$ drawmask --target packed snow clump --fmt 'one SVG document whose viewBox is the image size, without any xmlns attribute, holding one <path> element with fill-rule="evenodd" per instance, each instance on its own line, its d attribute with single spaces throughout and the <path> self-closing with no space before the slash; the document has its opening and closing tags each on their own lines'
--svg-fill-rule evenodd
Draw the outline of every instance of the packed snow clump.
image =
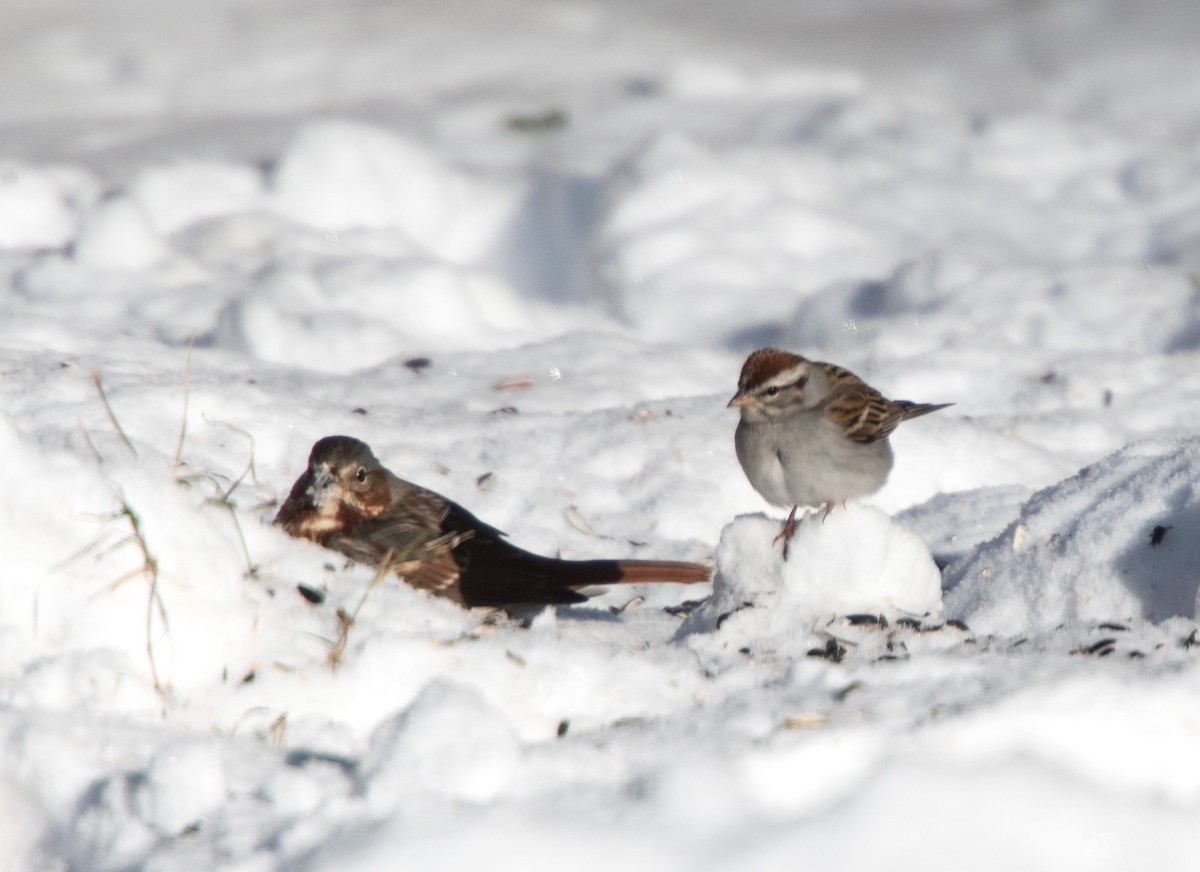
<svg viewBox="0 0 1200 872">
<path fill-rule="evenodd" d="M 1007 529 L 947 570 L 947 613 L 967 621 L 977 631 L 1011 634 L 1051 629 L 1065 621 L 1188 618 L 1196 617 L 1200 559 L 1200 437 L 1177 441 L 1154 440 L 1135 443 L 1114 453 L 1065 480 L 1034 495 Z"/>
<path fill-rule="evenodd" d="M 711 597 L 695 610 L 678 632 L 681 640 L 699 634 L 717 634 L 710 640 L 697 640 L 701 647 L 727 651 L 749 648 L 752 653 L 791 657 L 803 655 L 814 641 L 813 624 L 827 614 L 876 613 L 920 617 L 941 611 L 941 575 L 924 542 L 876 508 L 852 504 L 826 514 L 819 512 L 802 517 L 790 542 L 788 559 L 784 560 L 779 542 L 780 521 L 763 515 L 740 516 L 723 530 L 717 552 L 717 568 Z"/>
</svg>

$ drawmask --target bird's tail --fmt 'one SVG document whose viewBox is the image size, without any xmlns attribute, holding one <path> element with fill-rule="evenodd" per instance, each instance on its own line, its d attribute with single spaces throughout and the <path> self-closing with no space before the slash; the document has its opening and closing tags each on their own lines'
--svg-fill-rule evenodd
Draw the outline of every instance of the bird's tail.
<svg viewBox="0 0 1200 872">
<path fill-rule="evenodd" d="M 901 420 L 906 420 L 922 416 L 954 405 L 954 403 L 938 404 L 925 404 L 915 403 L 908 401 L 895 401 L 896 405 L 902 406 Z"/>
<path fill-rule="evenodd" d="M 635 560 L 593 560 L 589 561 L 564 561 L 562 576 L 569 576 L 571 588 L 595 584 L 675 583 L 686 584 L 709 582 L 712 577 L 712 569 L 705 564 L 677 561 Z"/>
</svg>

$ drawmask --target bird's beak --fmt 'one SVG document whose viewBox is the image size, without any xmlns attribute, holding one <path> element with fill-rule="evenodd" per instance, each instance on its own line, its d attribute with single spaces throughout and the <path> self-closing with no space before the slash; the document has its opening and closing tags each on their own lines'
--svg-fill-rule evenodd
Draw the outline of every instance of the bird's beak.
<svg viewBox="0 0 1200 872">
<path fill-rule="evenodd" d="M 309 484 L 305 491 L 307 497 L 316 509 L 321 507 L 337 498 L 337 488 L 338 480 L 328 466 L 321 466 L 312 471 Z"/>
<path fill-rule="evenodd" d="M 738 391 L 727 404 L 727 408 L 740 408 L 750 405 L 753 401 L 753 397 Z"/>
</svg>

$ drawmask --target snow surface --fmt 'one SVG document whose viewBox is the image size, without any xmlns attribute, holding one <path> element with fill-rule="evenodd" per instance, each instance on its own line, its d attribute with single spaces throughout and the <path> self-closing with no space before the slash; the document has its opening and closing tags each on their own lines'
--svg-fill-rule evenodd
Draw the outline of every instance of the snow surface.
<svg viewBox="0 0 1200 872">
<path fill-rule="evenodd" d="M 496 0 L 310 3 L 303 0 L 10 0 L 0 12 L 0 787 L 0 852 L 13 870 L 687 869 L 1194 869 L 1200 808 L 1200 76 L 1200 13 L 1186 0 L 743 2 Z M 459 500 L 524 546 L 550 554 L 712 560 L 713 586 L 625 588 L 518 623 L 432 599 L 274 528 L 268 521 L 319 436 L 362 437 L 392 470 Z M 745 353 L 767 342 L 838 362 L 894 397 L 956 405 L 898 429 L 892 478 L 871 501 L 802 520 L 787 564 L 772 541 L 779 527 L 736 465 L 728 400 Z"/>
</svg>

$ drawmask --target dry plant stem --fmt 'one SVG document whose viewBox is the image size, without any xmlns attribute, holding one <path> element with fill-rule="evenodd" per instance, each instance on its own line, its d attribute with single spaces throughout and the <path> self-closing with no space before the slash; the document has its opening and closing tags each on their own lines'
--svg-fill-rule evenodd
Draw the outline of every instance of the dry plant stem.
<svg viewBox="0 0 1200 872">
<path fill-rule="evenodd" d="M 121 426 L 115 415 L 102 384 L 100 374 L 98 370 L 92 370 L 91 375 L 107 414 L 111 422 L 133 457 L 137 457 L 137 451 L 129 438 Z"/>
<path fill-rule="evenodd" d="M 230 485 L 222 494 L 220 500 L 228 509 L 242 549 L 246 564 L 248 575 L 254 576 L 258 569 L 252 560 L 244 534 L 236 514 L 235 505 L 232 501 L 232 495 L 249 474 L 256 482 L 255 463 L 255 442 L 252 436 L 245 431 L 227 424 L 233 429 L 244 434 L 250 442 L 250 456 L 246 469 Z"/>
<path fill-rule="evenodd" d="M 244 478 L 245 473 L 227 490 L 218 482 L 215 476 L 210 473 L 204 472 L 191 475 L 177 475 L 176 482 L 183 483 L 198 480 L 207 482 L 213 486 L 218 495 L 206 499 L 206 503 L 223 506 L 229 512 L 245 562 L 247 575 L 252 576 L 257 575 L 257 567 L 253 562 L 244 533 L 236 513 L 236 505 L 229 497 Z"/>
<path fill-rule="evenodd" d="M 349 630 L 354 624 L 360 611 L 370 594 L 382 581 L 394 564 L 394 551 L 389 549 L 385 554 L 374 575 L 354 609 L 352 613 L 346 613 L 344 609 L 338 609 L 337 616 L 340 624 L 338 637 L 333 646 L 328 656 L 329 665 L 335 668 L 339 665 L 348 641 Z"/>
<path fill-rule="evenodd" d="M 212 483 L 218 494 L 207 501 L 222 505 L 229 511 L 245 561 L 247 576 L 254 577 L 258 570 L 251 557 L 241 524 L 236 514 L 236 505 L 232 500 L 233 494 L 249 476 L 257 484 L 255 468 L 255 441 L 252 435 L 243 429 L 224 422 L 206 420 L 211 426 L 223 426 L 246 437 L 250 444 L 249 460 L 245 469 L 227 488 L 223 487 L 214 476 L 208 473 L 201 473 L 195 476 L 177 476 L 177 480 L 182 482 L 191 478 L 202 478 Z M 184 421 L 181 429 L 179 450 L 174 463 L 176 469 L 181 463 L 179 455 L 182 449 L 186 426 L 187 400 L 185 392 Z M 190 384 L 190 365 L 191 349 L 189 345 L 188 366 L 188 374 L 185 380 L 185 391 Z"/>
<path fill-rule="evenodd" d="M 226 500 L 221 500 L 222 504 L 226 506 L 230 514 L 244 558 L 246 565 L 246 571 L 248 576 L 256 576 L 258 568 L 253 562 L 248 547 L 240 522 L 237 517 L 234 504 Z"/>
<path fill-rule="evenodd" d="M 287 733 L 287 713 L 284 712 L 279 714 L 271 724 L 267 731 L 267 735 L 274 746 L 282 748 L 286 745 Z"/>
<path fill-rule="evenodd" d="M 92 454 L 97 465 L 103 465 L 103 458 L 93 441 L 88 430 L 82 423 L 79 423 L 78 428 Z"/>
<path fill-rule="evenodd" d="M 210 418 L 205 414 L 204 419 L 210 426 L 222 427 L 245 437 L 250 442 L 250 459 L 247 469 L 233 483 L 228 490 L 227 495 L 232 493 L 241 483 L 249 473 L 252 482 L 257 486 L 261 487 L 262 483 L 258 480 L 255 465 L 255 440 L 253 435 L 243 428 L 222 420 Z"/>
<path fill-rule="evenodd" d="M 186 435 L 188 410 L 189 406 L 192 351 L 194 343 L 194 338 L 189 342 L 185 365 L 183 412 L 179 437 L 176 451 L 172 463 L 172 468 L 177 469 L 181 462 L 181 457 Z"/>
<path fill-rule="evenodd" d="M 258 731 L 255 735 L 260 738 L 269 738 L 276 747 L 281 747 L 285 744 L 288 716 L 287 712 L 265 706 L 256 706 L 247 709 L 227 731 L 219 729 L 219 734 L 232 736 L 236 734 L 246 720 L 257 715 L 264 715 L 273 716 L 269 725 L 263 730 Z"/>
<path fill-rule="evenodd" d="M 156 611 L 165 631 L 169 631 L 169 622 L 165 607 L 158 589 L 158 567 L 156 558 L 150 553 L 142 531 L 140 518 L 130 505 L 122 492 L 120 497 L 122 514 L 130 523 L 133 539 L 138 544 L 143 556 L 143 564 L 142 571 L 150 581 L 146 621 L 146 648 L 155 690 L 164 696 L 167 691 L 159 675 L 154 650 L 153 623 Z"/>
</svg>

